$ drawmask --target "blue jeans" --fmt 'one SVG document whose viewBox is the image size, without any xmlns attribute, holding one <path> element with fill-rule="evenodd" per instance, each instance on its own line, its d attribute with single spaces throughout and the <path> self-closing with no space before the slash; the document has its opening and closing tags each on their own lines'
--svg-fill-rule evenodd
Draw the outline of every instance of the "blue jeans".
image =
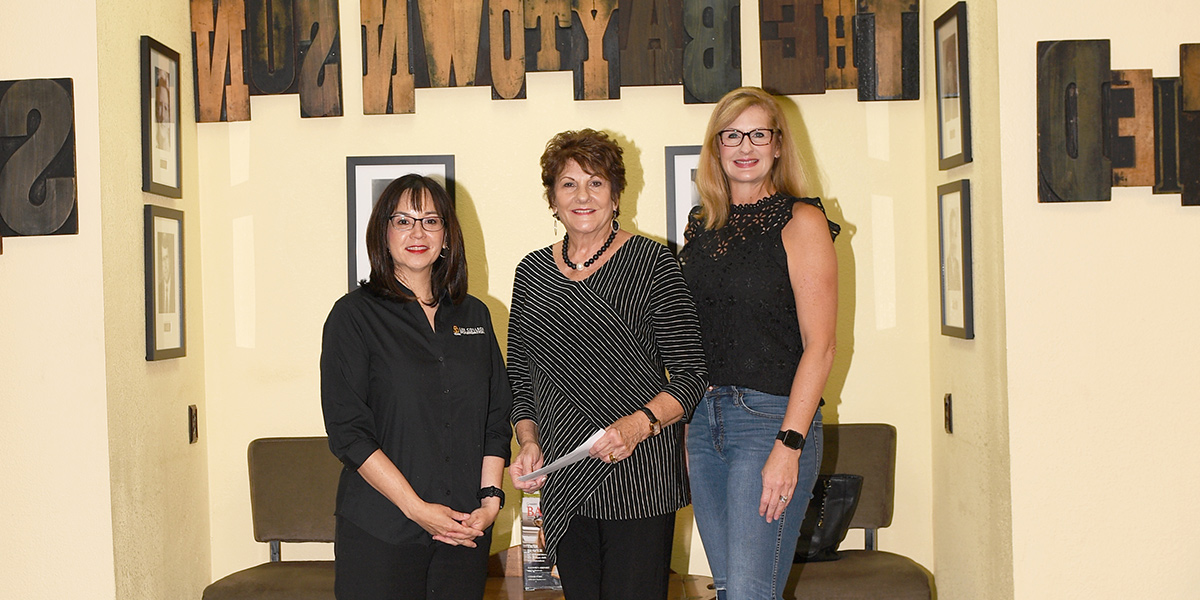
<svg viewBox="0 0 1200 600">
<path fill-rule="evenodd" d="M 819 408 L 806 435 L 806 443 L 800 456 L 798 482 L 781 519 L 769 523 L 758 513 L 762 490 L 762 469 L 773 447 L 787 407 L 788 398 L 732 385 L 709 388 L 698 407 L 688 428 L 687 445 L 694 512 L 719 598 L 723 600 L 776 600 L 780 598 L 792 565 L 800 528 L 821 461 L 823 436 L 821 412 Z"/>
</svg>

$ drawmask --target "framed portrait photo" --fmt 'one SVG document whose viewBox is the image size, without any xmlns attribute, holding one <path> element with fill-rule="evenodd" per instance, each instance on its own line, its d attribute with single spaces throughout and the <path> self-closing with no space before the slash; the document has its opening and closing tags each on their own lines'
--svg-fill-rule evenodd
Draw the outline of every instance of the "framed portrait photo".
<svg viewBox="0 0 1200 600">
<path fill-rule="evenodd" d="M 688 215 L 693 207 L 699 205 L 699 194 L 695 179 L 701 150 L 701 145 L 693 146 L 671 146 L 665 148 L 667 193 L 667 244 L 671 251 L 676 253 L 683 244 Z"/>
<path fill-rule="evenodd" d="M 934 23 L 938 126 L 939 170 L 946 170 L 972 161 L 971 139 L 970 98 L 967 26 L 967 6 L 965 2 L 959 1 L 937 19 Z"/>
<path fill-rule="evenodd" d="M 941 311 L 941 333 L 948 336 L 974 340 L 972 254 L 970 195 L 969 180 L 960 180 L 937 187 L 938 198 Z"/>
<path fill-rule="evenodd" d="M 148 36 L 141 36 L 142 167 L 143 175 L 142 190 L 171 198 L 181 198 L 180 87 L 180 61 L 179 54 Z"/>
<path fill-rule="evenodd" d="M 358 282 L 369 278 L 371 269 L 365 241 L 367 224 L 374 205 L 388 185 L 394 180 L 404 175 L 413 173 L 434 178 L 445 187 L 453 204 L 455 200 L 454 179 L 454 155 L 426 155 L 422 156 L 393 156 L 347 157 L 348 213 L 348 259 L 349 291 L 358 288 Z"/>
<path fill-rule="evenodd" d="M 183 212 L 153 205 L 146 205 L 144 209 L 144 247 L 146 334 L 146 360 L 152 361 L 186 356 L 184 284 L 183 229 Z"/>
</svg>

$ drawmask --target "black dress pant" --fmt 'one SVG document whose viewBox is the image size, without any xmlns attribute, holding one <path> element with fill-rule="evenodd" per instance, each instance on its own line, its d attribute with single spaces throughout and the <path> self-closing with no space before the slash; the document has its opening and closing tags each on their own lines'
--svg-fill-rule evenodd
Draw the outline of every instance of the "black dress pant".
<svg viewBox="0 0 1200 600">
<path fill-rule="evenodd" d="M 573 517 L 557 549 L 557 565 L 566 600 L 663 600 L 667 597 L 675 517 L 674 512 L 665 515 L 643 519 L 617 520 L 599 520 L 577 515 Z"/>
<path fill-rule="evenodd" d="M 475 541 L 478 547 L 470 548 L 435 542 L 431 545 L 417 544 L 394 545 L 379 539 L 342 517 L 337 517 L 335 544 L 335 595 L 338 600 L 480 600 L 484 595 L 491 538 L 491 528 Z"/>
</svg>

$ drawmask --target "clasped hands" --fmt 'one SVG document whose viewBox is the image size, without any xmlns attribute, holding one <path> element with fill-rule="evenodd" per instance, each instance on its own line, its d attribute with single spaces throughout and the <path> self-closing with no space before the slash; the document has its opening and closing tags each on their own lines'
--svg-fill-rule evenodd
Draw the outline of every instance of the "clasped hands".
<svg viewBox="0 0 1200 600">
<path fill-rule="evenodd" d="M 492 525 L 500 511 L 498 498 L 485 498 L 480 507 L 469 513 L 458 512 L 444 505 L 433 503 L 423 503 L 409 517 L 423 527 L 436 541 L 451 545 L 470 547 L 476 547 L 475 539 L 483 535 L 486 529 Z"/>
</svg>

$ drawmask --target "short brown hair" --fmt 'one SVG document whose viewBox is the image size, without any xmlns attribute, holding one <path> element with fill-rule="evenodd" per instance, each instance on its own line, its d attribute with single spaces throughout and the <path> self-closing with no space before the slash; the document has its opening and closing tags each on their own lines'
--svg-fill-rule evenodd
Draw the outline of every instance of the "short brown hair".
<svg viewBox="0 0 1200 600">
<path fill-rule="evenodd" d="M 446 246 L 445 255 L 438 258 L 431 273 L 431 283 L 434 302 L 439 301 L 447 293 L 454 304 L 460 304 L 467 294 L 467 266 L 462 231 L 451 199 L 443 186 L 432 178 L 409 173 L 391 182 L 381 194 L 370 215 L 366 232 L 366 244 L 371 267 L 370 279 L 359 284 L 378 295 L 403 301 L 412 301 L 417 298 L 403 289 L 396 278 L 394 262 L 388 248 L 388 231 L 390 218 L 406 195 L 413 206 L 418 207 L 428 198 L 434 210 L 444 221 L 445 242 Z"/>
<path fill-rule="evenodd" d="M 542 181 L 550 208 L 554 209 L 554 184 L 569 160 L 573 160 L 587 173 L 598 176 L 608 181 L 611 186 L 614 202 L 618 199 L 626 186 L 626 179 L 622 148 L 606 133 L 590 129 L 583 129 L 576 131 L 565 131 L 557 134 L 547 143 L 546 148 L 540 160 Z"/>
<path fill-rule="evenodd" d="M 777 100 L 763 89 L 755 87 L 741 87 L 726 94 L 715 106 L 706 130 L 704 143 L 701 150 L 696 178 L 696 183 L 701 199 L 701 214 L 704 218 L 706 230 L 723 227 L 728 217 L 731 194 L 728 178 L 721 164 L 718 133 L 739 117 L 747 109 L 757 106 L 765 110 L 772 122 L 770 126 L 776 130 L 774 145 L 781 155 L 774 161 L 770 176 L 771 182 L 776 191 L 799 198 L 804 192 L 805 184 L 801 162 L 787 121 Z"/>
</svg>

